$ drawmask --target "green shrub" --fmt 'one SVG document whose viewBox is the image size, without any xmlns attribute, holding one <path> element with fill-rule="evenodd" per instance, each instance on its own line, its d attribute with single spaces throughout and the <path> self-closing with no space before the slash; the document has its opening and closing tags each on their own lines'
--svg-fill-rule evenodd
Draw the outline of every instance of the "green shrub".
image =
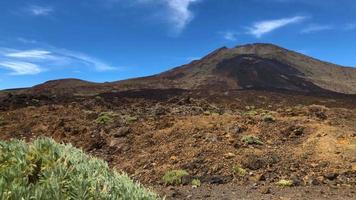
<svg viewBox="0 0 356 200">
<path fill-rule="evenodd" d="M 126 116 L 126 118 L 125 118 L 127 123 L 133 123 L 137 121 L 139 119 L 137 117 L 133 116 Z"/>
<path fill-rule="evenodd" d="M 269 114 L 266 114 L 262 117 L 263 121 L 271 123 L 276 121 L 276 120 L 273 116 Z"/>
<path fill-rule="evenodd" d="M 245 135 L 247 136 L 243 136 L 241 140 L 241 142 L 246 143 L 244 144 L 251 145 L 255 144 L 259 145 L 263 145 L 263 143 L 259 138 L 259 137 L 251 135 Z"/>
<path fill-rule="evenodd" d="M 114 170 L 110 170 L 106 162 L 87 155 L 80 150 L 75 148 L 70 145 L 59 144 L 50 139 L 38 139 L 29 144 L 22 141 L 14 140 L 7 142 L 0 141 L 0 200 L 48 200 L 76 200 L 81 199 L 104 200 L 115 200 L 120 199 L 124 200 L 135 199 L 149 200 L 158 198 L 156 195 L 146 190 L 138 184 L 133 182 L 127 175 L 119 173 Z"/>
<path fill-rule="evenodd" d="M 250 110 L 246 112 L 243 114 L 246 116 L 254 117 L 252 116 L 257 116 L 259 113 L 257 111 L 253 110 Z"/>
<path fill-rule="evenodd" d="M 101 112 L 96 120 L 96 123 L 105 125 L 112 122 L 114 117 L 117 116 L 115 113 L 111 112 L 102 112 L 102 114 Z"/>
<path fill-rule="evenodd" d="M 287 180 L 283 179 L 281 180 L 276 183 L 278 186 L 285 187 L 290 187 L 294 185 L 292 184 L 294 184 L 292 180 Z"/>
<path fill-rule="evenodd" d="M 245 169 L 238 165 L 237 165 L 233 167 L 233 173 L 238 176 L 242 177 L 246 175 L 247 171 Z"/>
<path fill-rule="evenodd" d="M 201 181 L 198 179 L 193 179 L 191 183 L 193 187 L 200 187 L 201 185 Z"/>
<path fill-rule="evenodd" d="M 189 175 L 189 173 L 187 171 L 183 170 L 172 170 L 167 172 L 166 172 L 162 179 L 163 179 L 164 184 L 169 185 L 178 185 L 182 184 L 182 178 Z"/>
</svg>

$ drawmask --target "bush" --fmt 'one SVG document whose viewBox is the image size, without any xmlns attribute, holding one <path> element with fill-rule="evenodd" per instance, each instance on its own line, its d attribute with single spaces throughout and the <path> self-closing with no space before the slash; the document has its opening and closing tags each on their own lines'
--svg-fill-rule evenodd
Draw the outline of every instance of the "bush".
<svg viewBox="0 0 356 200">
<path fill-rule="evenodd" d="M 183 170 L 173 170 L 166 172 L 162 179 L 165 185 L 178 185 L 182 184 L 182 181 L 183 177 L 188 176 L 189 174 L 187 171 Z"/>
<path fill-rule="evenodd" d="M 198 179 L 193 179 L 191 183 L 193 187 L 200 187 L 201 185 L 201 181 Z"/>
<path fill-rule="evenodd" d="M 96 123 L 105 125 L 112 122 L 114 117 L 117 115 L 112 112 L 102 112 L 102 114 L 101 112 L 96 120 Z"/>
<path fill-rule="evenodd" d="M 263 143 L 257 136 L 249 135 L 245 135 L 247 136 L 243 136 L 241 140 L 241 142 L 242 142 L 248 145 L 256 144 L 259 145 L 263 145 Z"/>
<path fill-rule="evenodd" d="M 247 171 L 245 169 L 238 165 L 237 165 L 233 167 L 233 173 L 238 176 L 242 177 L 246 175 Z"/>
<path fill-rule="evenodd" d="M 287 180 L 283 179 L 281 180 L 276 183 L 278 186 L 285 187 L 290 187 L 294 185 L 292 184 L 294 184 L 292 180 Z"/>
<path fill-rule="evenodd" d="M 138 199 L 146 200 L 157 199 L 156 195 L 147 191 L 138 184 L 134 183 L 128 176 L 109 169 L 107 163 L 103 161 L 84 154 L 81 150 L 75 148 L 70 145 L 59 144 L 50 139 L 38 139 L 29 144 L 22 141 L 14 140 L 7 142 L 0 142 L 0 200 L 11 200 L 34 199 L 43 200 L 47 199 L 56 200 L 66 200 L 89 199 L 97 200 Z"/>
<path fill-rule="evenodd" d="M 262 117 L 263 121 L 271 123 L 276 121 L 276 120 L 272 115 L 268 114 L 267 114 Z"/>
<path fill-rule="evenodd" d="M 130 124 L 135 122 L 139 119 L 137 117 L 133 116 L 126 116 L 125 121 L 126 119 L 126 122 Z"/>
</svg>

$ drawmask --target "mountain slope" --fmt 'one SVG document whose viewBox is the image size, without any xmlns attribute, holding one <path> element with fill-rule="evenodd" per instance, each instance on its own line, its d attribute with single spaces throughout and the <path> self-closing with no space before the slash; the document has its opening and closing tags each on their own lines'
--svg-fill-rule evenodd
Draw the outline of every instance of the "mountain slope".
<svg viewBox="0 0 356 200">
<path fill-rule="evenodd" d="M 51 81 L 45 83 L 26 90 L 21 90 L 32 94 L 43 93 L 90 95 L 94 95 L 99 93 L 135 89 L 168 89 L 172 88 L 183 89 L 197 89 L 222 90 L 246 89 L 269 90 L 283 90 L 299 92 L 316 93 L 325 93 L 334 92 L 348 94 L 356 94 L 356 68 L 345 67 L 325 62 L 270 44 L 250 44 L 233 48 L 228 48 L 224 47 L 216 50 L 201 59 L 156 75 L 102 84 L 83 81 L 75 79 L 66 79 Z"/>
<path fill-rule="evenodd" d="M 191 63 L 154 76 L 117 82 L 122 86 L 131 88 L 134 87 L 171 87 L 189 89 L 201 89 L 205 88 L 224 89 L 278 89 L 308 92 L 325 92 L 329 91 L 350 94 L 356 94 L 356 69 L 340 66 L 325 62 L 270 44 L 252 44 L 229 49 L 224 47 L 213 52 L 200 60 Z"/>
</svg>

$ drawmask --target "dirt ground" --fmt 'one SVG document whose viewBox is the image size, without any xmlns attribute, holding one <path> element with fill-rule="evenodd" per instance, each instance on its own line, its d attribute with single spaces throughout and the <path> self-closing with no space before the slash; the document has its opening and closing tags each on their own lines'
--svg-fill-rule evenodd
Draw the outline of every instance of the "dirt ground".
<svg viewBox="0 0 356 200">
<path fill-rule="evenodd" d="M 316 186 L 294 187 L 289 188 L 269 187 L 247 186 L 239 186 L 232 184 L 227 184 L 223 185 L 210 185 L 194 188 L 188 186 L 176 188 L 175 187 L 159 189 L 161 195 L 166 197 L 167 200 L 173 199 L 196 200 L 217 200 L 215 199 L 224 200 L 297 200 L 325 200 L 329 199 L 336 200 L 354 200 L 356 197 L 356 192 L 355 188 L 346 187 L 338 188 L 334 188 L 326 186 Z"/>
<path fill-rule="evenodd" d="M 93 155 L 103 158 L 113 167 L 128 173 L 131 177 L 169 199 L 355 199 L 356 173 L 356 97 L 343 95 L 335 96 L 314 96 L 281 92 L 245 91 L 229 91 L 217 93 L 206 91 L 158 90 L 135 91 L 108 93 L 95 96 L 53 96 L 5 95 L 0 101 L 0 138 L 6 140 L 14 138 L 29 140 L 41 136 L 49 136 L 61 142 L 70 143 Z M 168 170 L 185 169 L 190 175 L 182 182 L 182 186 L 165 186 L 161 178 Z M 290 187 L 279 187 L 275 184 L 281 180 L 290 180 L 294 184 Z M 203 186 L 193 189 L 190 183 L 194 179 L 199 179 Z M 236 166 L 246 171 L 243 175 L 235 173 Z M 244 140 L 253 136 L 257 140 L 250 142 Z"/>
</svg>

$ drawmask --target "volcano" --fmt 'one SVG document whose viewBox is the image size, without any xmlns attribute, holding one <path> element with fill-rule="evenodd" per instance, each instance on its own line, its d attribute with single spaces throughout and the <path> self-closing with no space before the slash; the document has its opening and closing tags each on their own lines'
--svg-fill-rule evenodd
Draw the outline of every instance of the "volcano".
<svg viewBox="0 0 356 200">
<path fill-rule="evenodd" d="M 188 89 L 219 89 L 223 90 L 242 89 L 284 90 L 306 92 L 333 92 L 349 94 L 356 94 L 356 69 L 349 67 L 345 67 L 321 61 L 296 52 L 291 51 L 272 44 L 250 44 L 233 48 L 228 48 L 224 47 L 216 50 L 203 58 L 186 65 L 181 66 L 154 76 L 117 82 L 116 84 L 127 87 L 142 87 L 159 88 L 164 87 Z"/>
<path fill-rule="evenodd" d="M 174 89 L 197 90 L 219 90 L 223 91 L 234 90 L 245 90 L 249 89 L 269 91 L 288 91 L 310 93 L 331 93 L 356 94 L 356 69 L 351 67 L 346 67 L 326 62 L 271 44 L 258 43 L 239 46 L 232 48 L 219 48 L 201 59 L 156 75 L 113 82 L 101 83 L 94 83 L 73 79 L 66 79 L 51 81 L 45 83 L 23 91 L 34 93 L 77 94 L 90 95 L 107 92 L 146 89 Z"/>
</svg>

